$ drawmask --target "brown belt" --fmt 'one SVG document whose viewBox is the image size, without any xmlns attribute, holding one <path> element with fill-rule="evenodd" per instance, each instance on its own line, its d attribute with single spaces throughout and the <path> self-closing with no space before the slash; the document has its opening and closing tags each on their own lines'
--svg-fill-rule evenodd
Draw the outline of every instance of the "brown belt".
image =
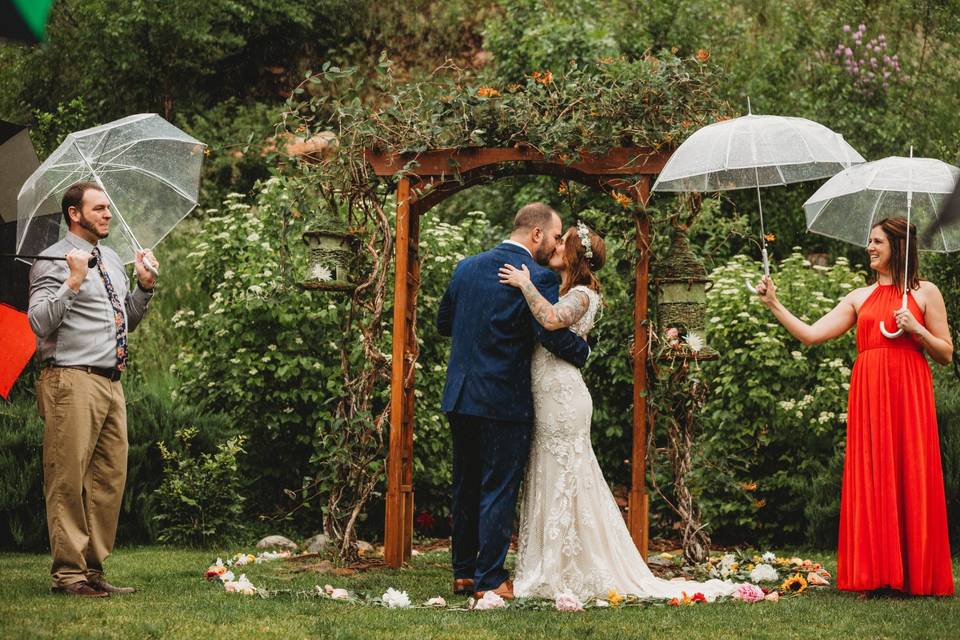
<svg viewBox="0 0 960 640">
<path fill-rule="evenodd" d="M 115 368 L 107 368 L 78 365 L 67 365 L 63 366 L 59 365 L 50 365 L 51 367 L 60 368 L 64 368 L 80 370 L 92 374 L 107 378 L 112 381 L 116 381 L 120 380 L 122 371 Z"/>
</svg>

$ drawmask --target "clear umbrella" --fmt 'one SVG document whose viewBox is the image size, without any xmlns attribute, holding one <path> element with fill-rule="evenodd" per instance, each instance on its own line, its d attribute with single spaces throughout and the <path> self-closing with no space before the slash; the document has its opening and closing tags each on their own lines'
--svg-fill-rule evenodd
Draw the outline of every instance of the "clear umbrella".
<svg viewBox="0 0 960 640">
<path fill-rule="evenodd" d="M 941 206 L 960 178 L 960 169 L 936 159 L 914 158 L 911 146 L 910 157 L 890 157 L 849 168 L 839 173 L 828 181 L 804 203 L 808 231 L 813 232 L 860 246 L 866 246 L 871 228 L 884 218 L 906 214 L 908 225 L 913 222 L 918 230 L 935 228 Z M 940 226 L 935 233 L 920 235 L 919 250 L 949 252 L 960 249 L 960 228 Z M 901 309 L 907 309 L 907 264 L 904 271 L 904 283 Z M 894 338 L 902 334 L 902 329 L 891 333 L 881 321 L 881 331 L 887 338 Z M 908 234 L 906 260 L 909 260 L 910 233 Z"/>
<path fill-rule="evenodd" d="M 865 162 L 864 158 L 845 141 L 841 135 L 818 123 L 804 118 L 751 114 L 748 100 L 748 115 L 712 124 L 698 130 L 674 151 L 654 185 L 652 191 L 703 192 L 749 188 L 756 188 L 761 229 L 762 256 L 765 276 L 770 274 L 760 191 L 761 187 L 777 186 L 829 177 L 852 165 Z"/>
<path fill-rule="evenodd" d="M 60 200 L 65 189 L 77 181 L 92 181 L 101 186 L 110 200 L 112 213 L 117 223 L 103 243 L 114 249 L 124 263 L 134 262 L 136 251 L 155 247 L 166 234 L 196 206 L 205 145 L 172 125 L 156 114 L 137 114 L 103 125 L 70 134 L 28 179 L 21 189 L 18 198 L 17 252 L 21 254 L 37 254 L 62 238 L 66 231 L 60 212 Z"/>
</svg>

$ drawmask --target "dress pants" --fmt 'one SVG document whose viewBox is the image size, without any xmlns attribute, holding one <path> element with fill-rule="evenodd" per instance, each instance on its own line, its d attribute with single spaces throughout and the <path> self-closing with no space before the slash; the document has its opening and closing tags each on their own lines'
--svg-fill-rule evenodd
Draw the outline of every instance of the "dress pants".
<svg viewBox="0 0 960 640">
<path fill-rule="evenodd" d="M 38 410 L 45 423 L 43 446 L 43 467 L 47 522 L 52 559 L 51 573 L 54 587 L 63 587 L 73 583 L 102 578 L 104 561 L 113 550 L 126 475 L 128 449 L 125 400 L 121 382 L 76 369 L 52 367 L 43 370 L 37 383 Z"/>
<path fill-rule="evenodd" d="M 453 523 L 451 548 L 454 578 L 474 578 L 476 591 L 494 590 L 509 577 L 504 564 L 512 538 L 519 488 L 529 454 L 532 425 L 528 423 L 507 422 L 452 413 L 447 415 L 451 424 L 453 443 L 452 519 Z"/>
</svg>

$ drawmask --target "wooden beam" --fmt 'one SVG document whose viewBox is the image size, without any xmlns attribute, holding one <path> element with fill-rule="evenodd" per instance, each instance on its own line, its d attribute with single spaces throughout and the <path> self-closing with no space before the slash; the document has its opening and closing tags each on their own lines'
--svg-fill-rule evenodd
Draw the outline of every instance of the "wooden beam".
<svg viewBox="0 0 960 640">
<path fill-rule="evenodd" d="M 577 158 L 562 157 L 548 158 L 542 153 L 527 145 L 507 148 L 468 147 L 464 148 L 432 150 L 420 153 L 389 153 L 370 150 L 365 150 L 365 157 L 373 167 L 376 175 L 391 176 L 400 173 L 407 166 L 410 174 L 421 177 L 443 176 L 461 174 L 481 167 L 511 162 L 540 162 L 569 168 L 590 175 L 624 176 L 629 175 L 650 175 L 659 173 L 669 158 L 671 152 L 639 147 L 623 147 L 615 148 L 604 154 L 594 154 L 582 150 Z"/>
<path fill-rule="evenodd" d="M 403 505 L 403 563 L 411 559 L 414 509 L 413 478 L 413 455 L 415 403 L 414 366 L 419 350 L 416 338 L 416 321 L 417 301 L 420 279 L 419 239 L 420 216 L 408 213 L 408 235 L 407 324 L 404 351 L 404 422 L 402 430 L 403 446 L 401 471 L 402 479 L 401 498 Z M 411 195 L 410 210 L 415 206 L 415 201 Z"/>
<path fill-rule="evenodd" d="M 648 556 L 649 538 L 649 500 L 646 489 L 647 425 L 647 370 L 646 363 L 648 355 L 648 286 L 650 251 L 650 218 L 643 210 L 650 195 L 650 178 L 644 175 L 638 184 L 630 192 L 641 211 L 635 214 L 637 261 L 635 277 L 633 376 L 634 383 L 633 392 L 631 487 L 628 499 L 628 526 L 632 537 L 645 561 Z"/>
<path fill-rule="evenodd" d="M 397 205 L 395 251 L 395 281 L 392 344 L 391 399 L 389 446 L 387 466 L 387 494 L 385 511 L 384 558 L 387 565 L 397 568 L 403 564 L 405 557 L 406 492 L 403 491 L 404 451 L 406 447 L 404 429 L 406 405 L 404 389 L 406 344 L 408 333 L 408 296 L 410 183 L 408 178 L 401 178 L 397 188 Z"/>
</svg>

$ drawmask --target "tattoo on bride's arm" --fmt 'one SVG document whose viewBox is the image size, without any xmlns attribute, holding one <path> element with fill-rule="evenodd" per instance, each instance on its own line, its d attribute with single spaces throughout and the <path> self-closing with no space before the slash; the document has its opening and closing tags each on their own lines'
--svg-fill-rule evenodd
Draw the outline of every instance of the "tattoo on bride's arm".
<svg viewBox="0 0 960 640">
<path fill-rule="evenodd" d="M 542 295 L 531 282 L 527 282 L 520 288 L 534 317 L 545 329 L 552 330 L 566 328 L 570 326 L 580 318 L 586 312 L 589 302 L 587 296 L 581 292 L 577 292 L 573 295 L 567 297 L 552 306 Z"/>
</svg>

